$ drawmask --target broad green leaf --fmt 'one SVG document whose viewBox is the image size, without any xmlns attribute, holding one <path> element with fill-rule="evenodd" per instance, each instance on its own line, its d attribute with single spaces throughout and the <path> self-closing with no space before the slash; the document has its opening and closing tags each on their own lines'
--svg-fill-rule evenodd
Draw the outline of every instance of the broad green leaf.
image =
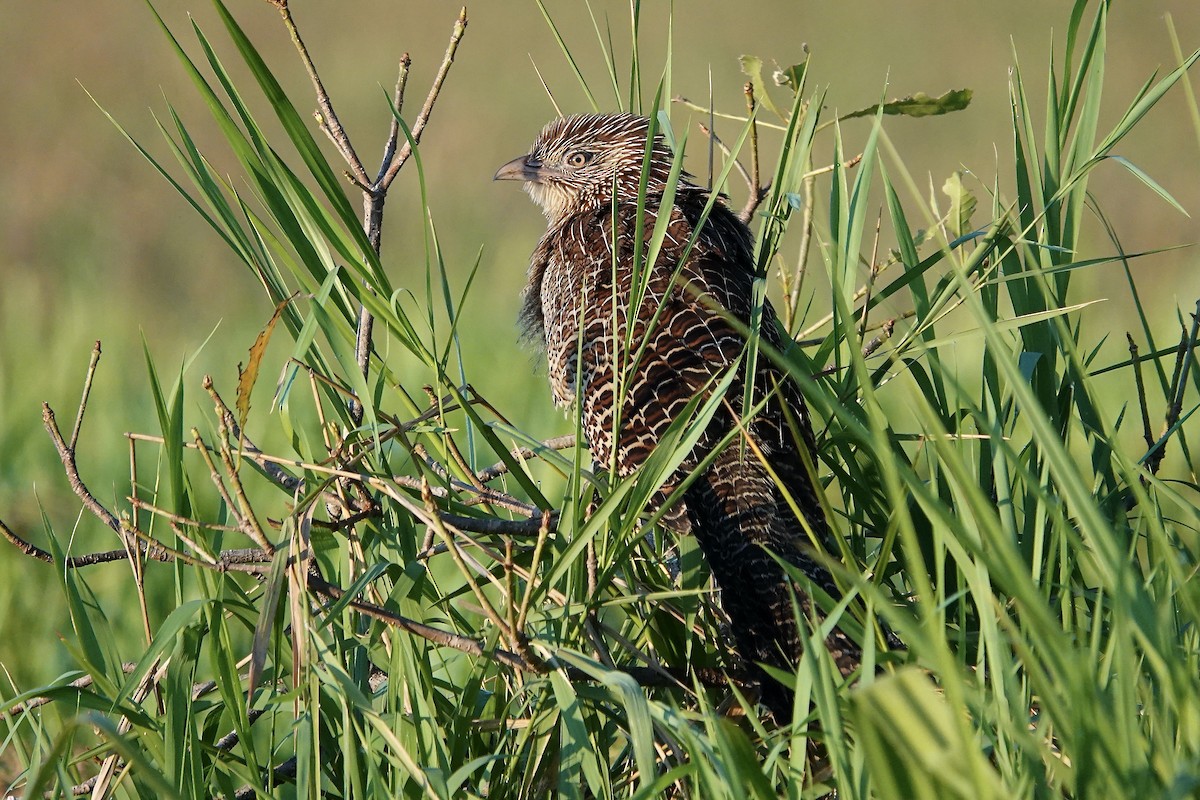
<svg viewBox="0 0 1200 800">
<path fill-rule="evenodd" d="M 969 89 L 958 90 L 950 90 L 937 97 L 932 97 L 923 92 L 918 92 L 913 95 L 860 109 L 838 118 L 842 120 L 875 115 L 882 109 L 884 115 L 900 115 L 914 117 L 942 115 L 967 108 L 973 98 L 973 91 Z"/>
</svg>

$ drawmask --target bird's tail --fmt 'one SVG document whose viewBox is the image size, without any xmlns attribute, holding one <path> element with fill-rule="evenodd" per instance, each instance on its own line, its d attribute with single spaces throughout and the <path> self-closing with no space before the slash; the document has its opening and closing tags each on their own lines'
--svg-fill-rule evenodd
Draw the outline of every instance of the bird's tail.
<svg viewBox="0 0 1200 800">
<path fill-rule="evenodd" d="M 752 664 L 762 683 L 762 701 L 782 723 L 792 718 L 792 690 L 769 677 L 759 665 L 763 664 L 794 672 L 801 654 L 802 640 L 793 603 L 794 597 L 802 615 L 812 617 L 810 597 L 792 582 L 773 553 L 799 568 L 812 582 L 835 595 L 837 591 L 829 573 L 804 550 L 802 528 L 769 475 L 754 460 L 754 456 L 731 445 L 689 489 L 686 498 L 689 521 L 720 590 L 722 606 L 730 620 L 739 654 Z M 858 668 L 862 656 L 857 644 L 838 629 L 825 642 L 844 676 Z"/>
</svg>

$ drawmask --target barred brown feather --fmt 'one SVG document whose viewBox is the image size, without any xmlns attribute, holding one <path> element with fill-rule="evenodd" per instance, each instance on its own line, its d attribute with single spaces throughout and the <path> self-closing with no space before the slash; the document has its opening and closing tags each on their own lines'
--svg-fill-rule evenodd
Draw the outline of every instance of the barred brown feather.
<svg viewBox="0 0 1200 800">
<path fill-rule="evenodd" d="M 683 177 L 669 209 L 662 206 L 673 157 L 660 136 L 652 142 L 640 228 L 637 207 L 650 121 L 627 113 L 565 117 L 547 125 L 528 154 L 502 167 L 496 179 L 520 179 L 547 216 L 548 228 L 532 256 L 522 318 L 529 332 L 544 339 L 552 392 L 558 405 L 581 404 L 583 428 L 595 462 L 626 476 L 638 469 L 694 396 L 705 397 L 743 354 L 753 305 L 754 272 L 751 231 L 719 200 L 696 233 L 709 194 Z M 802 648 L 788 579 L 768 550 L 800 568 L 812 581 L 836 596 L 834 581 L 807 551 L 805 530 L 786 501 L 783 489 L 796 501 L 809 528 L 824 542 L 828 530 L 802 452 L 815 449 L 807 409 L 793 382 L 765 355 L 758 357 L 753 377 L 756 402 L 766 397 L 765 405 L 685 492 L 683 502 L 665 515 L 666 524 L 679 534 L 695 534 L 713 574 L 741 656 L 752 662 L 794 669 Z M 743 416 L 744 369 L 740 369 L 693 452 L 660 493 L 659 502 L 723 440 Z M 640 307 L 633 309 L 636 238 L 647 250 L 660 215 L 668 215 L 662 248 L 650 269 Z M 846 676 L 859 667 L 860 650 L 838 629 L 825 642 Z M 791 692 L 763 675 L 763 700 L 779 718 L 791 718 Z M 777 326 L 773 309 L 765 302 L 761 322 L 762 339 L 781 351 L 789 342 Z M 802 613 L 813 613 L 807 594 L 795 591 Z M 613 419 L 619 384 L 624 389 L 619 419 Z M 644 339 L 647 345 L 638 364 L 628 364 Z M 776 474 L 774 480 L 755 450 Z M 739 439 L 748 434 L 754 447 Z"/>
</svg>

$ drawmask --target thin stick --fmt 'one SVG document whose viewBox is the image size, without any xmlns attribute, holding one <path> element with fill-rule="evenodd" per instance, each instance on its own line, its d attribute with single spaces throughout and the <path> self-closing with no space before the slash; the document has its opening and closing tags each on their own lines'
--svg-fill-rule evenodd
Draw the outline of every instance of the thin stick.
<svg viewBox="0 0 1200 800">
<path fill-rule="evenodd" d="M 544 511 L 538 536 L 529 570 L 529 577 L 526 584 L 526 589 L 522 598 L 517 618 L 517 630 L 524 630 L 525 625 L 534 587 L 534 579 L 537 575 L 543 551 L 550 529 L 551 516 L 549 511 Z"/>
<path fill-rule="evenodd" d="M 232 485 L 242 513 L 242 518 L 248 526 L 247 535 L 269 555 L 274 553 L 275 547 L 267 538 L 253 511 L 245 492 L 244 487 L 234 463 L 228 439 L 228 430 L 225 426 L 223 420 L 219 420 L 218 429 L 222 433 L 219 451 L 228 476 Z"/>
<path fill-rule="evenodd" d="M 423 479 L 422 499 L 433 523 L 434 529 L 442 539 L 460 572 L 467 583 L 484 613 L 497 627 L 505 637 L 511 641 L 512 633 L 502 615 L 500 615 L 483 592 L 464 560 L 464 555 L 440 518 L 427 482 Z"/>
<path fill-rule="evenodd" d="M 1144 439 L 1148 450 L 1154 446 L 1155 439 L 1152 431 L 1141 363 L 1138 358 L 1139 349 L 1131 334 L 1127 332 L 1127 340 L 1134 370 L 1135 383 L 1137 391 L 1142 419 Z"/>
<path fill-rule="evenodd" d="M 574 434 L 568 434 L 543 441 L 535 448 L 518 448 L 511 451 L 514 458 L 523 459 L 538 457 L 545 451 L 557 451 L 576 447 L 576 440 Z M 480 483 L 487 483 L 499 476 L 509 472 L 509 467 L 505 462 L 501 461 L 475 474 Z"/>
<path fill-rule="evenodd" d="M 863 346 L 862 351 L 863 359 L 867 358 L 874 354 L 879 348 L 886 341 L 892 336 L 894 329 L 896 320 L 894 318 L 884 321 L 881 325 L 881 333 L 873 338 Z"/>
<path fill-rule="evenodd" d="M 298 52 L 315 91 L 320 115 L 319 124 L 352 171 L 354 178 L 362 184 L 369 184 L 370 180 L 347 135 L 341 124 L 313 61 L 299 33 L 288 4 L 285 0 L 273 3 L 279 10 L 284 23 Z"/>
<path fill-rule="evenodd" d="M 1189 338 L 1187 330 L 1182 328 L 1180 341 L 1176 353 L 1176 359 L 1169 388 L 1168 405 L 1162 433 L 1152 447 L 1152 451 L 1146 461 L 1147 467 L 1152 474 L 1156 474 L 1166 454 L 1166 446 L 1170 430 L 1178 416 L 1175 398 L 1181 395 L 1181 379 L 1187 358 Z"/>
<path fill-rule="evenodd" d="M 692 101 L 686 97 L 681 95 L 677 95 L 672 98 L 672 102 L 680 104 L 695 111 L 708 114 L 709 109 Z M 746 123 L 749 119 L 735 114 L 716 112 L 714 114 L 718 118 L 726 119 L 742 123 Z M 759 123 L 765 127 L 784 132 L 788 129 L 786 125 L 763 121 Z"/>
<path fill-rule="evenodd" d="M 120 520 L 99 502 L 82 481 L 78 471 L 74 449 L 70 447 L 64 439 L 57 425 L 54 412 L 48 403 L 43 403 L 43 423 L 54 444 L 64 468 L 65 473 L 72 490 L 80 499 L 88 510 L 113 530 L 124 537 Z"/>
<path fill-rule="evenodd" d="M 697 123 L 700 130 L 709 138 L 710 142 L 716 145 L 722 152 L 726 158 L 733 158 L 733 154 L 727 145 L 716 135 L 715 131 L 703 123 Z M 733 160 L 734 167 L 745 182 L 749 191 L 752 191 L 752 180 L 750 174 L 738 159 Z"/>
<path fill-rule="evenodd" d="M 77 569 L 95 565 L 120 561 L 128 558 L 128 551 L 124 549 L 118 549 L 77 556 L 67 557 L 63 562 L 66 569 Z M 10 529 L 4 522 L 0 519 L 0 535 L 20 550 L 26 555 L 49 564 L 55 563 L 53 555 L 22 538 Z M 157 553 L 147 553 L 149 557 L 164 561 L 170 560 Z"/>
<path fill-rule="evenodd" d="M 798 308 L 799 298 L 811 246 L 813 230 L 813 208 L 815 176 L 810 175 L 803 180 L 803 205 L 801 227 L 801 237 L 794 281 L 791 285 L 785 306 L 788 319 L 785 324 L 788 330 L 792 330 Z"/>
<path fill-rule="evenodd" d="M 217 530 L 231 532 L 241 532 L 241 528 L 217 523 L 204 522 L 178 515 L 156 506 L 135 496 L 130 495 L 125 499 L 136 509 L 145 510 L 154 515 L 162 517 L 168 521 L 176 524 L 212 530 Z"/>
<path fill-rule="evenodd" d="M 748 223 L 756 210 L 762 202 L 766 193 L 761 186 L 760 177 L 757 110 L 757 106 L 752 82 L 745 82 L 743 89 L 746 99 L 750 125 L 751 165 L 750 172 L 751 176 L 750 195 L 745 206 L 738 215 L 743 221 Z"/>
<path fill-rule="evenodd" d="M 304 492 L 304 484 L 302 480 L 288 473 L 277 465 L 267 462 L 261 462 L 257 457 L 263 453 L 245 434 L 238 425 L 235 416 L 216 390 L 211 376 L 205 375 L 201 384 L 213 401 L 219 417 L 223 419 L 232 437 L 240 443 L 242 455 L 247 455 L 257 464 L 270 479 L 291 493 Z"/>
<path fill-rule="evenodd" d="M 94 346 L 87 371 L 75 422 L 70 440 L 69 448 L 73 452 L 76 447 L 92 385 L 94 376 L 101 354 L 101 342 L 97 340 Z"/>
<path fill-rule="evenodd" d="M 1172 426 L 1177 422 L 1182 411 L 1183 401 L 1190 371 L 1195 360 L 1195 352 L 1198 336 L 1200 336 L 1200 299 L 1196 304 L 1196 310 L 1192 315 L 1192 325 L 1191 330 L 1186 339 L 1187 343 L 1183 366 L 1180 375 L 1174 400 L 1171 407 L 1168 427 Z"/>
<path fill-rule="evenodd" d="M 836 168 L 836 164 L 831 164 L 804 173 L 803 178 L 811 178 L 832 172 Z M 861 153 L 841 162 L 840 166 L 845 169 L 855 168 L 862 161 L 863 155 Z"/>
<path fill-rule="evenodd" d="M 875 266 L 877 259 L 880 235 L 882 215 L 882 208 L 880 208 L 877 217 L 877 221 L 870 264 L 871 265 L 865 285 L 866 291 L 865 298 L 862 305 L 858 337 L 860 342 L 864 342 L 869 314 L 871 294 L 878 271 Z"/>
<path fill-rule="evenodd" d="M 411 60 L 410 54 L 406 52 L 400 57 L 397 82 L 395 88 L 392 103 L 394 110 L 379 172 L 374 183 L 378 185 L 382 178 L 396 151 L 400 131 L 399 116 L 402 112 L 406 87 L 409 75 Z"/>
<path fill-rule="evenodd" d="M 456 51 L 465 31 L 468 21 L 465 7 L 463 7 L 452 31 L 450 40 L 437 74 L 423 106 L 411 129 L 411 141 L 407 141 L 396 153 L 385 171 L 383 179 L 376 184 L 376 188 L 386 191 L 405 162 L 411 157 L 413 145 L 420 143 L 421 136 L 431 114 L 454 59 Z"/>
<path fill-rule="evenodd" d="M 488 653 L 480 641 L 432 627 L 374 605 L 351 599 L 347 605 L 359 613 L 439 645 L 449 647 L 474 656 L 490 658 L 502 664 L 524 671 L 533 671 L 533 667 L 516 654 L 498 648 Z M 327 582 L 317 574 L 310 572 L 307 580 L 309 589 L 318 594 L 338 601 L 346 595 L 344 590 Z"/>
</svg>

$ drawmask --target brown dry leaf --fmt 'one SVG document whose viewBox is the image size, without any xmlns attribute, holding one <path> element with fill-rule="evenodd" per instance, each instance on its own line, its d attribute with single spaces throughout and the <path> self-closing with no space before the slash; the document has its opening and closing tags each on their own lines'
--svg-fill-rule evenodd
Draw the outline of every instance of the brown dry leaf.
<svg viewBox="0 0 1200 800">
<path fill-rule="evenodd" d="M 236 401 L 239 428 L 244 430 L 250 407 L 250 396 L 259 373 L 261 362 L 271 335 L 284 309 L 299 293 L 294 293 L 277 305 L 271 318 L 263 330 L 259 333 L 250 349 L 248 363 L 244 370 L 238 365 L 239 376 Z"/>
</svg>

